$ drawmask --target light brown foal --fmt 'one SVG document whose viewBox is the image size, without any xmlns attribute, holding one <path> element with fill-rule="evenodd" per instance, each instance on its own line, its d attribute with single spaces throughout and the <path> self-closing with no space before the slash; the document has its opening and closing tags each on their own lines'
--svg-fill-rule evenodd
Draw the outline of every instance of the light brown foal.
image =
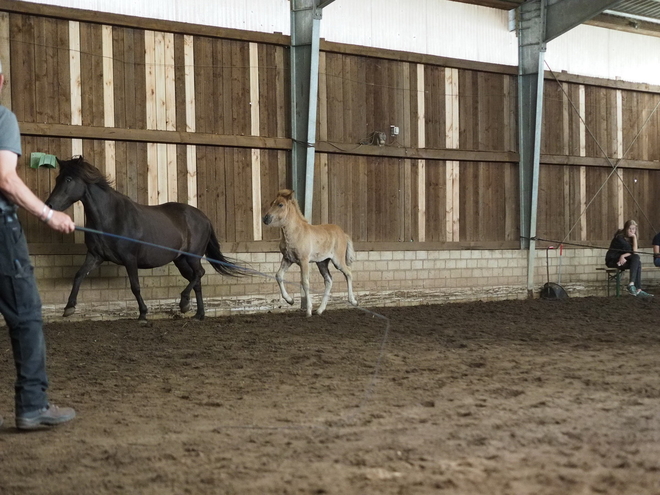
<svg viewBox="0 0 660 495">
<path fill-rule="evenodd" d="M 326 307 L 332 285 L 332 277 L 329 271 L 329 262 L 332 261 L 333 265 L 345 275 L 348 288 L 348 300 L 354 307 L 358 304 L 353 294 L 351 265 L 355 257 L 352 240 L 339 226 L 333 224 L 311 225 L 304 217 L 294 196 L 292 190 L 286 189 L 279 191 L 263 218 L 264 224 L 276 227 L 281 227 L 282 235 L 280 246 L 283 258 L 276 277 L 283 298 L 292 305 L 294 300 L 288 293 L 284 285 L 284 273 L 294 262 L 301 267 L 301 286 L 302 296 L 306 302 L 306 314 L 311 317 L 312 311 L 311 296 L 309 290 L 309 262 L 315 262 L 325 281 L 325 290 L 321 303 L 316 312 L 321 315 Z"/>
</svg>

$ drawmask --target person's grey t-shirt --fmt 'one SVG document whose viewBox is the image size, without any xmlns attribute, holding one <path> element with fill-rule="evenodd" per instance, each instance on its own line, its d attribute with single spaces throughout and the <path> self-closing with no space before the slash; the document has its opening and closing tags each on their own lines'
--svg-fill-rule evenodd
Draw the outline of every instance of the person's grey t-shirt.
<svg viewBox="0 0 660 495">
<path fill-rule="evenodd" d="M 20 136 L 20 132 L 17 120 L 15 114 L 5 107 L 0 105 L 0 150 L 7 150 L 15 153 L 20 156 L 22 154 Z"/>
</svg>

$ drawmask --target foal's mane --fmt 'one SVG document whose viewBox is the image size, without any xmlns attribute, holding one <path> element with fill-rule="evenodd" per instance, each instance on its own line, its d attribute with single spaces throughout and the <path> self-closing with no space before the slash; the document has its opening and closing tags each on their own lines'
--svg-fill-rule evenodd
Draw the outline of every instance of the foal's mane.
<svg viewBox="0 0 660 495">
<path fill-rule="evenodd" d="M 58 160 L 61 172 L 61 174 L 66 174 L 72 177 L 80 179 L 87 184 L 95 184 L 104 190 L 112 189 L 112 185 L 108 178 L 101 173 L 98 169 L 89 163 L 81 156 L 62 161 Z"/>
</svg>

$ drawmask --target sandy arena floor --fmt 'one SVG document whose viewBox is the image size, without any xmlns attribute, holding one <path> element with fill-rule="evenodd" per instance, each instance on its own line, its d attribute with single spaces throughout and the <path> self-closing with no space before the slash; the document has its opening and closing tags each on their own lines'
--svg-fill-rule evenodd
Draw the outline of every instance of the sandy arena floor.
<svg viewBox="0 0 660 495">
<path fill-rule="evenodd" d="M 13 426 L 13 365 L 7 336 L 0 343 L 0 412 L 6 419 L 0 430 L 0 493 L 4 495 L 79 494 L 458 494 L 473 495 L 520 494 L 660 494 L 660 302 L 623 298 L 573 298 L 563 301 L 511 301 L 378 309 L 391 323 L 356 309 L 336 310 L 307 319 L 302 312 L 211 318 L 201 322 L 178 318 L 154 320 L 144 328 L 134 320 L 52 323 L 46 326 L 52 402 L 75 407 L 80 415 L 74 422 L 41 432 L 19 433 Z"/>
</svg>

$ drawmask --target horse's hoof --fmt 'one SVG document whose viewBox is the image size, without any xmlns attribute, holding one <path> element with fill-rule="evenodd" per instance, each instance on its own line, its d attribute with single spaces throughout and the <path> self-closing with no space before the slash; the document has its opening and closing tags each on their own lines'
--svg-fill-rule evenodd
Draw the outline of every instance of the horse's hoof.
<svg viewBox="0 0 660 495">
<path fill-rule="evenodd" d="M 194 317 L 194 319 L 200 320 L 200 321 L 205 319 L 205 314 L 196 314 Z"/>
<path fill-rule="evenodd" d="M 285 301 L 290 305 L 294 305 L 294 301 L 295 302 L 293 298 L 289 299 L 291 300 L 285 299 Z"/>
<path fill-rule="evenodd" d="M 190 311 L 190 304 L 188 303 L 184 304 L 186 305 L 181 305 L 180 307 L 180 311 L 183 313 L 188 313 L 186 312 Z"/>
<path fill-rule="evenodd" d="M 358 305 L 358 301 L 356 300 L 352 300 L 354 301 L 350 301 L 350 302 L 352 305 L 357 307 Z"/>
<path fill-rule="evenodd" d="M 75 311 L 75 307 L 68 307 L 66 308 L 65 309 L 63 315 L 65 317 L 71 316 Z"/>
<path fill-rule="evenodd" d="M 138 322 L 139 325 L 145 327 L 149 325 L 149 323 L 146 319 L 139 319 Z"/>
<path fill-rule="evenodd" d="M 318 315 L 322 315 L 324 311 L 324 309 L 317 309 L 316 314 Z"/>
</svg>

